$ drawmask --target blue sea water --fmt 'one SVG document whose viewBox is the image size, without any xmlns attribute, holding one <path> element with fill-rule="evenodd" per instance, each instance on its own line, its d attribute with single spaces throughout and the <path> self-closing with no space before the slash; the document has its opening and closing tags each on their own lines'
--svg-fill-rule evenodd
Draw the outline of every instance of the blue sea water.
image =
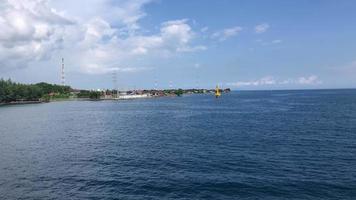
<svg viewBox="0 0 356 200">
<path fill-rule="evenodd" d="M 356 199 L 356 90 L 302 90 L 298 91 L 253 91 L 233 92 L 216 99 L 210 95 L 192 95 L 176 98 L 163 98 L 127 101 L 71 101 L 32 105 L 8 106 L 0 107 L 0 199 Z"/>
</svg>

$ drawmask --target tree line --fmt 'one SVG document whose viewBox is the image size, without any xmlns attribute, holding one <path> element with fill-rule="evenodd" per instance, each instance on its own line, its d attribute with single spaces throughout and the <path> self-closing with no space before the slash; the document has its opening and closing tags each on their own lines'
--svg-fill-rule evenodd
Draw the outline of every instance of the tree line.
<svg viewBox="0 0 356 200">
<path fill-rule="evenodd" d="M 96 99 L 100 99 L 103 94 L 103 92 L 96 91 L 80 90 L 79 94 L 78 92 L 77 94 L 77 98 L 83 98 Z"/>
<path fill-rule="evenodd" d="M 68 86 L 62 86 L 54 84 L 50 84 L 42 82 L 35 84 L 26 84 L 18 83 L 14 82 L 9 79 L 9 80 L 0 79 L 0 103 L 6 103 L 20 101 L 32 101 L 49 100 L 50 95 L 54 94 L 55 95 L 69 95 L 72 90 L 72 88 Z"/>
</svg>

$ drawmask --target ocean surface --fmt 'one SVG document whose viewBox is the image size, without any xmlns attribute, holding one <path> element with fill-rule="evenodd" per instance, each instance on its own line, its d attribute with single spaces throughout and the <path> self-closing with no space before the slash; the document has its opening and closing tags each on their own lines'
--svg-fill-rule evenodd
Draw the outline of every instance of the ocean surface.
<svg viewBox="0 0 356 200">
<path fill-rule="evenodd" d="M 30 105 L 4 106 L 0 107 L 0 199 L 190 199 L 356 199 L 356 90 L 302 90 L 298 91 L 246 91 L 223 94 L 222 98 L 216 99 L 211 95 L 191 95 L 173 98 L 162 98 L 126 101 L 72 101 Z"/>
</svg>

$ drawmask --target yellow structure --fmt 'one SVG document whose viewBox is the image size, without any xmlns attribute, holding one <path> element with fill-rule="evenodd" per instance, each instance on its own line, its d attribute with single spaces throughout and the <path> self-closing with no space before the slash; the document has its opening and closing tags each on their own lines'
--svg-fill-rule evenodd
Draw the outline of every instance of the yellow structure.
<svg viewBox="0 0 356 200">
<path fill-rule="evenodd" d="M 219 86 L 217 84 L 215 91 L 215 97 L 217 98 L 221 96 L 221 94 Z"/>
</svg>

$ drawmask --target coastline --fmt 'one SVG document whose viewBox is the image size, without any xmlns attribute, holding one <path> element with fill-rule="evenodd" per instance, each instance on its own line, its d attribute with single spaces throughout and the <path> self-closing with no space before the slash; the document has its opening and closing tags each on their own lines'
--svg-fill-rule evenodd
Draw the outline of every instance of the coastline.
<svg viewBox="0 0 356 200">
<path fill-rule="evenodd" d="M 141 95 L 131 95 L 121 96 L 118 98 L 101 98 L 97 99 L 85 98 L 75 98 L 71 97 L 67 98 L 55 98 L 45 101 L 46 100 L 28 101 L 15 101 L 3 103 L 0 102 L 0 106 L 22 105 L 31 104 L 49 103 L 53 102 L 72 101 L 123 101 L 140 100 L 156 98 L 169 97 L 177 97 L 185 95 L 189 95 L 206 94 L 210 94 L 208 93 L 185 93 L 182 95 L 165 95 L 161 96 Z"/>
<path fill-rule="evenodd" d="M 32 104 L 49 103 L 45 101 L 13 101 L 15 102 L 1 103 L 0 102 L 0 106 L 16 105 L 19 105 Z"/>
<path fill-rule="evenodd" d="M 148 97 L 144 98 L 119 98 L 113 99 L 115 98 L 107 99 L 99 99 L 81 98 L 65 98 L 53 99 L 49 101 L 16 101 L 4 103 L 0 103 L 0 106 L 4 106 L 19 105 L 34 104 L 49 103 L 53 102 L 70 101 L 107 101 L 109 100 L 114 101 L 131 100 L 140 99 L 144 99 L 153 98 L 151 97 Z"/>
</svg>

